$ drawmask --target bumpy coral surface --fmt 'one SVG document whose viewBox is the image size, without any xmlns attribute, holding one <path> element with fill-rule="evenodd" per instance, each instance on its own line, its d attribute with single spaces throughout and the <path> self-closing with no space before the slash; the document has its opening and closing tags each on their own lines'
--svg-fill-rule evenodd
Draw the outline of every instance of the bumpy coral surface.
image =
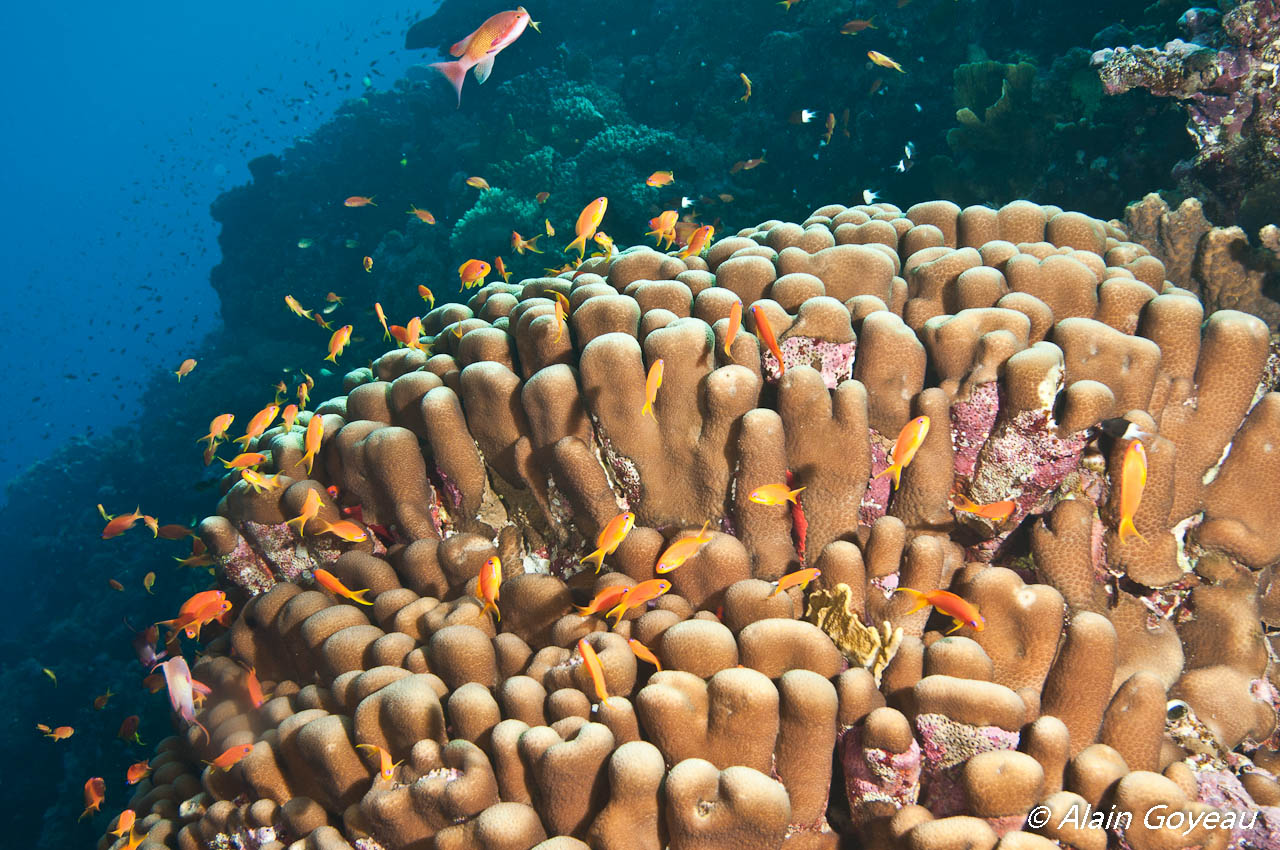
<svg viewBox="0 0 1280 850">
<path fill-rule="evenodd" d="M 191 668 L 210 689 L 196 726 L 163 742 L 132 802 L 147 847 L 206 848 L 837 848 L 1151 848 L 1275 846 L 1279 798 L 1274 652 L 1258 624 L 1280 625 L 1272 575 L 1280 556 L 1280 395 L 1267 325 L 1245 312 L 1206 309 L 1117 224 L 1022 201 L 996 209 L 931 202 L 902 211 L 889 205 L 821 207 L 801 224 L 769 221 L 716 242 L 705 256 L 680 259 L 638 247 L 554 278 L 490 284 L 425 316 L 426 350 L 401 348 L 346 376 L 347 394 L 319 405 L 325 437 L 310 478 L 301 477 L 305 415 L 256 439 L 285 486 L 259 493 L 235 481 L 200 530 L 236 607 L 234 620 Z M 660 551 L 709 523 L 705 543 L 667 578 L 672 590 L 611 620 L 578 612 L 599 591 L 653 579 Z M 1149 466 L 1132 536 L 1119 537 L 1126 424 L 1142 435 Z M 913 606 L 895 587 L 958 593 L 986 619 L 981 630 Z M 933 423 L 895 490 L 883 472 L 902 426 L 922 414 Z M 630 510 L 636 524 L 598 574 L 579 565 L 610 520 Z M 480 569 L 495 554 L 503 567 L 497 617 L 482 611 Z M 786 482 L 801 490 L 796 508 L 752 502 L 757 486 Z M 649 363 L 666 364 L 651 416 L 640 416 Z M 1007 520 L 956 510 L 958 494 L 977 504 L 1013 502 Z M 362 606 L 312 581 L 321 567 L 374 604 Z M 369 532 L 351 544 L 321 530 L 344 515 Z M 253 750 L 227 771 L 200 763 L 243 743 Z M 757 315 L 776 333 L 785 371 L 755 336 Z M 243 685 L 252 666 L 269 696 L 255 709 Z M 313 491 L 323 494 L 319 516 L 290 526 Z M 778 579 L 810 566 L 822 572 L 806 589 Z M 571 310 L 563 327 L 547 289 L 567 295 Z M 741 300 L 746 326 L 729 340 L 730 310 Z M 599 656 L 600 682 L 594 681 L 579 641 Z M 660 672 L 628 640 L 656 655 Z"/>
</svg>

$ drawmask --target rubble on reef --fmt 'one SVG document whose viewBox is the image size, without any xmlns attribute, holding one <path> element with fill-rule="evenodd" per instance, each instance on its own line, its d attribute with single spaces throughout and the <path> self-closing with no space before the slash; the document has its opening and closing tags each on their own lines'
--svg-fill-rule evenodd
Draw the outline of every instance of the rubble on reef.
<svg viewBox="0 0 1280 850">
<path fill-rule="evenodd" d="M 800 224 L 766 220 L 683 260 L 640 246 L 553 277 L 481 286 L 465 304 L 442 304 L 422 318 L 426 338 L 347 374 L 344 394 L 255 439 L 282 486 L 259 493 L 229 475 L 216 513 L 199 526 L 236 616 L 191 667 L 209 689 L 197 727 L 163 741 L 132 801 L 145 848 L 745 850 L 856 847 L 900 850 L 1266 848 L 1280 847 L 1277 665 L 1267 627 L 1280 625 L 1274 570 L 1280 562 L 1280 399 L 1274 338 L 1262 318 L 1227 308 L 1208 313 L 1194 291 L 1171 281 L 1172 245 L 1158 256 L 1120 224 L 1022 201 L 994 209 L 933 201 L 902 210 L 888 204 L 821 207 Z M 575 611 L 603 589 L 651 580 L 660 551 L 708 523 L 707 542 L 666 578 L 672 590 L 611 620 Z M 1118 536 L 1126 440 L 1101 424 L 1124 419 L 1143 434 L 1149 467 L 1131 538 Z M 981 630 L 913 606 L 895 587 L 952 591 L 982 611 Z M 933 422 L 896 489 L 882 473 L 900 429 L 919 415 Z M 611 518 L 631 510 L 636 523 L 599 572 L 577 566 Z M 481 566 L 497 555 L 504 573 L 494 619 L 478 600 Z M 323 417 L 323 444 L 308 478 L 300 462 L 308 416 Z M 755 503 L 753 489 L 778 482 L 801 490 L 796 508 Z M 321 567 L 374 602 L 354 605 L 310 580 Z M 1014 502 L 1007 520 L 955 510 L 958 493 L 975 503 Z M 320 531 L 342 517 L 369 528 L 366 540 L 346 544 Z M 666 364 L 651 417 L 641 415 L 648 363 Z M 755 336 L 758 313 L 776 333 L 785 371 Z M 200 763 L 244 743 L 253 750 L 227 771 Z M 243 688 L 245 668 L 254 668 L 269 696 L 255 709 Z M 782 576 L 813 566 L 822 572 L 807 588 L 778 586 Z M 324 497 L 316 518 L 290 526 L 312 491 Z M 742 331 L 729 338 L 731 308 L 745 305 Z M 562 327 L 550 289 L 567 297 L 571 309 Z M 602 681 L 593 682 L 582 644 L 598 655 Z M 651 649 L 662 669 L 641 658 L 629 640 Z"/>
</svg>

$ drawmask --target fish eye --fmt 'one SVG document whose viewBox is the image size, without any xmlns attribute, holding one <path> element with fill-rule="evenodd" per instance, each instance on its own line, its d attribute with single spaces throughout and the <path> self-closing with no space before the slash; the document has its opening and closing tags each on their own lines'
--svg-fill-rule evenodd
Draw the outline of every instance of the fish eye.
<svg viewBox="0 0 1280 850">
<path fill-rule="evenodd" d="M 1189 710 L 1189 705 L 1184 701 L 1177 699 L 1169 701 L 1166 706 L 1166 716 L 1168 720 L 1179 720 L 1186 716 Z"/>
</svg>

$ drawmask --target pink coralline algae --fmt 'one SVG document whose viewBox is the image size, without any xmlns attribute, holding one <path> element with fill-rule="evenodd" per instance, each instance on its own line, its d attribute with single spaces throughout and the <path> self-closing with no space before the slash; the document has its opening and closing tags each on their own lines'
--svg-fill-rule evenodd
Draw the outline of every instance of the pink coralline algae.
<svg viewBox="0 0 1280 850">
<path fill-rule="evenodd" d="M 977 754 L 991 751 L 1016 749 L 1020 734 L 991 726 L 975 726 L 955 721 L 942 714 L 920 714 L 915 721 L 917 736 L 922 743 L 921 789 L 921 803 L 940 818 L 965 812 L 965 798 L 959 775 L 966 761 Z"/>
<path fill-rule="evenodd" d="M 867 804 L 886 803 L 898 808 L 916 803 L 920 794 L 921 748 L 914 739 L 906 752 L 894 753 L 881 748 L 863 746 L 864 731 L 861 725 L 847 728 L 841 735 L 840 751 L 851 815 L 855 823 L 865 822 L 875 814 L 876 807 Z"/>
<path fill-rule="evenodd" d="M 809 366 L 821 373 L 827 389 L 833 389 L 842 381 L 851 377 L 856 347 L 855 341 L 838 343 L 802 336 L 791 336 L 779 341 L 779 347 L 782 353 L 782 361 L 786 368 Z M 762 367 L 768 379 L 774 381 L 779 380 L 782 374 L 778 366 L 778 360 L 767 350 L 762 356 Z"/>
</svg>

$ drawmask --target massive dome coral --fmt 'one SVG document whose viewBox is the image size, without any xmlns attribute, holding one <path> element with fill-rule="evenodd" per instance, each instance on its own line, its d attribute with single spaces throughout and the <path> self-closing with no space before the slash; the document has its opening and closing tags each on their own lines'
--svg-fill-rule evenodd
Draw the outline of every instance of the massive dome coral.
<svg viewBox="0 0 1280 850">
<path fill-rule="evenodd" d="M 891 848 L 895 849 L 1276 847 L 1280 842 L 1275 669 L 1261 624 L 1280 620 L 1270 577 L 1280 557 L 1280 407 L 1275 349 L 1263 320 L 1227 309 L 1208 315 L 1193 293 L 1167 282 L 1164 264 L 1114 223 L 1021 201 L 996 209 L 931 202 L 902 211 L 890 205 L 822 207 L 801 224 L 765 221 L 684 260 L 639 247 L 556 277 L 488 285 L 425 316 L 423 345 L 392 351 L 346 377 L 347 394 L 318 405 L 324 441 L 309 478 L 301 477 L 305 418 L 257 438 L 282 485 L 259 492 L 237 480 L 200 529 L 237 616 L 191 669 L 211 691 L 195 726 L 165 741 L 133 800 L 145 847 L 454 848 Z M 612 620 L 577 610 L 603 590 L 653 579 L 660 552 L 710 523 L 699 549 L 670 573 L 671 591 Z M 1147 448 L 1147 476 L 1132 534 L 1121 539 L 1123 465 L 1136 435 Z M 984 629 L 915 606 L 897 587 L 952 591 L 981 611 Z M 932 424 L 895 490 L 886 469 L 903 425 L 925 415 Z M 636 523 L 599 573 L 579 567 L 610 520 L 630 510 Z M 496 555 L 503 569 L 497 618 L 482 611 L 479 572 Z M 798 504 L 760 504 L 748 494 L 770 483 L 799 488 Z M 373 605 L 333 594 L 312 579 L 321 567 Z M 351 544 L 321 530 L 344 516 L 369 532 Z M 665 363 L 651 417 L 641 414 L 650 364 Z M 253 749 L 227 772 L 200 762 L 244 743 Z M 270 694 L 256 709 L 243 685 L 252 666 Z M 822 572 L 806 589 L 778 579 L 810 566 Z M 1004 518 L 956 508 L 1011 501 Z M 758 339 L 759 321 L 774 330 L 781 361 Z M 735 303 L 743 303 L 744 331 L 728 338 Z M 316 492 L 320 514 L 289 526 Z M 559 321 L 555 294 L 568 296 L 568 320 Z M 597 684 L 583 652 L 603 668 Z"/>
</svg>

